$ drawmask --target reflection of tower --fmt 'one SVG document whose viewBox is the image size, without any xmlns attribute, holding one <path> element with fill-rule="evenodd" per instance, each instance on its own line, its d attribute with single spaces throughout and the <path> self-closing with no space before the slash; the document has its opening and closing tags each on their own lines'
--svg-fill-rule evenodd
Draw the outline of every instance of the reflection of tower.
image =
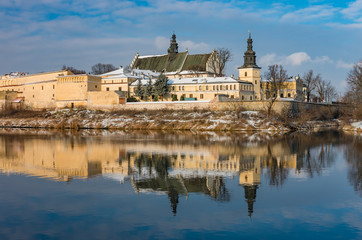
<svg viewBox="0 0 362 240">
<path fill-rule="evenodd" d="M 172 185 L 171 185 L 168 190 L 168 196 L 170 200 L 172 211 L 174 216 L 175 216 L 177 212 L 177 208 L 179 196 L 177 189 Z"/>
<path fill-rule="evenodd" d="M 240 167 L 241 167 L 239 175 L 239 184 L 241 184 L 244 188 L 245 199 L 248 205 L 248 215 L 250 218 L 253 212 L 253 205 L 255 201 L 256 197 L 256 192 L 260 183 L 260 177 L 261 169 L 260 158 L 247 158 L 240 160 L 241 162 Z"/>
<path fill-rule="evenodd" d="M 255 201 L 256 197 L 256 193 L 258 186 L 259 185 L 244 185 L 245 201 L 247 202 L 248 206 L 248 215 L 250 218 L 253 212 L 253 205 Z"/>
</svg>

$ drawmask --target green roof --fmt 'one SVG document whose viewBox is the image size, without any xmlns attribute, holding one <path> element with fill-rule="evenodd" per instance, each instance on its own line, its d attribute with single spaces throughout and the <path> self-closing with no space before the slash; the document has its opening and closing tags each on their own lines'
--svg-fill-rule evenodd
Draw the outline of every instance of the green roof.
<svg viewBox="0 0 362 240">
<path fill-rule="evenodd" d="M 205 54 L 189 55 L 188 52 L 181 52 L 183 53 L 178 53 L 174 55 L 170 55 L 170 54 L 158 56 L 143 57 L 139 57 L 134 64 L 133 68 L 145 70 L 149 70 L 158 72 L 162 72 L 164 69 L 168 72 L 173 72 L 189 70 L 196 71 L 206 71 L 206 64 L 208 59 L 211 54 Z"/>
<path fill-rule="evenodd" d="M 188 55 L 186 60 L 183 66 L 182 71 L 186 70 L 201 71 L 206 71 L 206 64 L 211 54 L 199 54 L 195 55 Z"/>
</svg>

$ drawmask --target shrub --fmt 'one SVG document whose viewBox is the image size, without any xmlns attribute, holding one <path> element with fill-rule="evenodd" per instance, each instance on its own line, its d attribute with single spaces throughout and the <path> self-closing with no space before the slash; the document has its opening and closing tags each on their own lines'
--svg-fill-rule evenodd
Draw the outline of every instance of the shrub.
<svg viewBox="0 0 362 240">
<path fill-rule="evenodd" d="M 158 95 L 155 95 L 154 99 L 153 97 L 153 101 L 158 101 L 159 100 Z"/>
<path fill-rule="evenodd" d="M 132 97 L 128 98 L 127 97 L 127 102 L 138 102 L 138 100 L 136 98 Z"/>
<path fill-rule="evenodd" d="M 172 96 L 172 101 L 178 101 L 177 95 L 175 94 L 173 95 Z"/>
<path fill-rule="evenodd" d="M 185 99 L 184 95 L 183 94 L 180 98 L 180 101 L 184 101 Z"/>
</svg>

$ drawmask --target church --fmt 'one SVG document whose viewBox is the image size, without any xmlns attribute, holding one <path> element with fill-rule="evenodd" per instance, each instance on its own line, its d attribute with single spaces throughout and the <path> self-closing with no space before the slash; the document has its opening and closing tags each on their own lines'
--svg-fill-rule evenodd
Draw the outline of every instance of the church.
<svg viewBox="0 0 362 240">
<path fill-rule="evenodd" d="M 260 99 L 260 68 L 256 64 L 256 58 L 255 53 L 252 49 L 252 40 L 250 34 L 248 41 L 248 49 L 245 53 L 244 60 L 244 65 L 239 68 L 239 76 L 236 80 L 233 76 L 223 76 L 217 66 L 220 59 L 215 50 L 210 53 L 202 54 L 190 54 L 187 50 L 184 52 L 179 52 L 175 34 L 173 34 L 170 40 L 170 46 L 167 51 L 167 54 L 146 56 L 141 56 L 137 53 L 130 65 L 130 68 L 137 71 L 149 71 L 167 76 L 170 89 L 170 94 L 165 100 L 177 99 L 202 100 L 211 100 L 220 95 L 232 99 L 238 99 L 242 101 L 252 101 Z M 130 96 L 134 96 L 135 89 L 138 83 L 135 80 L 130 87 Z M 147 83 L 149 78 L 145 77 L 141 82 L 144 87 Z"/>
</svg>

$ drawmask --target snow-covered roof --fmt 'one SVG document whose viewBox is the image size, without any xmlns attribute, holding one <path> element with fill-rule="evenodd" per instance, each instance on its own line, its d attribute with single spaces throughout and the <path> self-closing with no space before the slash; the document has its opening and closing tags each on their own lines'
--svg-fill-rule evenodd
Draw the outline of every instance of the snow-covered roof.
<svg viewBox="0 0 362 240">
<path fill-rule="evenodd" d="M 252 85 L 252 83 L 237 80 L 230 77 L 202 77 L 198 78 L 186 78 L 170 79 L 167 81 L 168 85 L 190 84 L 209 84 L 228 83 L 241 83 L 248 84 Z M 147 79 L 142 79 L 141 82 L 142 86 L 147 84 L 149 79 L 145 78 Z M 133 86 L 137 86 L 138 82 L 139 81 L 135 81 L 130 85 Z M 156 80 L 157 79 L 152 79 L 152 85 Z"/>
<path fill-rule="evenodd" d="M 169 79 L 168 82 L 169 85 L 176 84 L 174 85 L 183 84 L 200 84 L 213 83 L 211 84 L 220 83 L 238 83 L 253 84 L 249 82 L 243 82 L 230 77 L 201 77 L 199 78 L 187 78 Z"/>
<path fill-rule="evenodd" d="M 116 70 L 111 72 L 105 73 L 101 75 L 104 79 L 111 79 L 130 78 L 138 79 L 143 78 L 148 79 L 148 76 L 151 76 L 151 78 L 157 77 L 159 74 L 159 73 L 148 70 L 143 70 L 135 69 L 127 70 L 123 68 L 120 68 Z"/>
<path fill-rule="evenodd" d="M 140 79 L 135 81 L 130 85 L 132 86 L 136 86 L 138 85 L 138 81 L 140 80 L 142 85 L 144 86 L 148 84 L 149 80 L 148 78 L 146 79 Z M 154 84 L 156 80 L 157 79 L 151 79 L 151 83 Z"/>
<path fill-rule="evenodd" d="M 138 56 L 139 59 L 146 58 L 154 57 L 158 57 L 168 55 L 166 54 L 162 54 L 160 55 L 152 55 Z"/>
</svg>

